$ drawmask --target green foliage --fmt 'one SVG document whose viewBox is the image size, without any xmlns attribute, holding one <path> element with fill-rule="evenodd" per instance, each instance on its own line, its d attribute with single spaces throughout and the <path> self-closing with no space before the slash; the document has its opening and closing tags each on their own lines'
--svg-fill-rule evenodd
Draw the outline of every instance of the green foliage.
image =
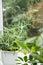
<svg viewBox="0 0 43 65">
<path fill-rule="evenodd" d="M 27 56 L 24 56 L 24 61 L 27 62 Z"/>
<path fill-rule="evenodd" d="M 15 43 L 20 47 L 24 49 L 28 50 L 27 46 L 24 42 L 16 40 Z"/>
<path fill-rule="evenodd" d="M 17 64 L 21 61 L 25 63 L 19 63 L 23 65 L 29 65 L 26 63 L 28 60 L 27 56 L 22 57 L 24 58 L 20 57 L 18 57 L 17 61 L 19 62 Z"/>
<path fill-rule="evenodd" d="M 28 61 L 28 63 L 32 63 L 34 65 L 34 64 L 37 64 L 38 62 L 43 63 L 43 55 L 42 55 L 43 51 L 39 50 L 42 49 L 43 50 L 43 48 L 42 45 L 40 45 L 41 42 L 39 44 L 38 39 L 41 41 L 39 38 L 39 36 L 37 37 L 30 38 L 22 43 L 25 43 L 24 45 L 26 44 L 27 48 L 25 48 L 22 46 L 22 44 L 20 45 L 20 43 L 19 43 L 20 46 L 19 47 L 21 48 L 22 51 L 24 49 L 28 51 L 28 54 L 30 54 L 28 59 L 27 59 L 27 56 L 24 56 L 24 58 L 23 58 L 26 63 Z M 42 38 L 43 39 L 43 37 L 41 33 L 40 38 Z M 43 41 L 42 41 L 42 44 L 43 44 Z M 18 44 L 18 42 L 16 42 Z M 38 43 L 37 42 L 38 42 Z M 22 48 L 21 48 L 22 47 Z M 28 49 L 28 50 L 27 49 Z M 23 52 L 23 51 L 22 52 Z M 26 53 L 27 54 L 27 53 Z M 37 61 L 36 61 L 37 60 Z"/>
<path fill-rule="evenodd" d="M 23 60 L 23 58 L 19 57 L 18 57 L 22 62 Z"/>
<path fill-rule="evenodd" d="M 42 0 L 29 0 L 30 4 L 34 5 L 41 1 Z"/>
<path fill-rule="evenodd" d="M 4 28 L 4 34 L 1 39 L 0 42 L 0 49 L 5 50 L 14 51 L 18 49 L 18 47 L 15 42 L 15 38 L 12 33 L 10 33 L 8 29 Z"/>
<path fill-rule="evenodd" d="M 3 30 L 4 34 L 3 36 L 0 40 L 0 49 L 4 50 L 8 50 L 13 51 L 11 50 L 15 51 L 19 49 L 20 51 L 21 49 L 21 53 L 22 52 L 26 55 L 22 58 L 23 57 L 18 57 L 18 59 L 16 59 L 20 62 L 17 63 L 18 65 L 21 64 L 20 59 L 22 62 L 26 62 L 21 65 L 28 65 L 28 63 L 32 63 L 32 65 L 37 65 L 37 63 L 38 62 L 43 63 L 43 31 L 41 31 L 41 29 L 38 25 L 37 27 L 36 21 L 37 23 L 36 17 L 37 16 L 35 16 L 38 11 L 39 10 L 35 9 L 32 10 L 30 15 L 28 16 L 26 16 L 26 12 L 28 12 L 30 6 L 33 6 L 39 4 L 37 3 L 41 1 L 39 0 L 8 0 L 10 1 L 6 0 L 3 0 L 3 14 L 4 24 L 3 22 L 4 26 L 3 28 L 5 29 Z M 26 54 L 27 54 L 27 53 L 30 54 L 28 58 Z M 37 60 L 37 62 L 35 61 Z"/>
<path fill-rule="evenodd" d="M 29 65 L 26 63 L 24 64 L 22 65 Z"/>
<path fill-rule="evenodd" d="M 39 0 L 24 0 L 26 1 L 22 0 L 17 1 L 19 0 L 12 0 L 14 1 L 10 0 L 8 1 L 10 2 L 3 0 L 3 9 L 5 9 L 5 11 L 3 11 L 3 15 L 4 19 L 3 17 L 4 21 L 4 23 L 3 23 L 5 28 L 6 27 L 11 30 L 9 31 L 13 33 L 15 32 L 14 36 L 15 34 L 15 38 L 22 40 L 23 40 L 30 36 L 35 36 L 40 34 L 38 30 L 40 29 L 36 28 L 35 24 L 34 26 L 33 23 L 32 24 L 30 23 L 33 22 L 33 16 L 32 18 L 29 16 L 26 17 L 26 20 L 24 16 L 25 9 L 26 11 L 29 6 L 30 1 L 34 2 L 35 1 L 39 2 L 37 1 Z M 34 12 L 38 11 L 36 10 L 34 11 L 32 12 Z M 14 31 L 12 31 L 13 28 Z M 35 18 L 35 20 L 36 20 L 36 19 Z M 36 33 L 35 34 L 35 32 L 36 32 Z"/>
<path fill-rule="evenodd" d="M 29 62 L 29 58 L 27 56 L 25 56 L 22 58 L 22 57 L 18 57 L 17 61 L 18 62 L 17 65 L 19 65 L 19 62 L 22 61 L 22 63 L 20 63 L 21 65 L 28 65 L 28 63 L 30 63 L 30 61 L 32 62 L 31 65 L 37 65 L 37 63 L 35 62 L 30 60 Z M 29 56 L 29 57 L 31 57 Z M 23 62 L 25 62 L 23 63 Z M 33 58 L 33 57 L 32 57 Z M 21 60 L 22 59 L 22 60 Z"/>
</svg>

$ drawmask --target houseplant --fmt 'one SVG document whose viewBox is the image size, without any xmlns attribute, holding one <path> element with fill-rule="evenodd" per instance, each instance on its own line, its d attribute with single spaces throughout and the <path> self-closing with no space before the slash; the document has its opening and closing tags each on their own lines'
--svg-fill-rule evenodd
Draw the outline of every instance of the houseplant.
<svg viewBox="0 0 43 65">
<path fill-rule="evenodd" d="M 3 50 L 1 51 L 0 52 L 1 52 L 1 56 L 2 62 L 4 65 L 9 65 L 13 64 L 16 65 L 15 59 L 17 58 L 18 51 L 17 53 L 18 47 L 14 41 L 14 37 L 12 38 L 10 34 L 9 36 L 9 31 L 5 31 L 4 29 L 4 34 L 0 39 L 0 50 Z M 5 62 L 5 60 L 6 60 L 6 61 Z"/>
<path fill-rule="evenodd" d="M 42 56 L 43 52 L 43 34 L 39 35 L 41 36 L 31 38 L 26 40 L 27 41 L 22 42 L 20 41 L 16 41 L 17 45 L 22 48 L 21 49 L 22 53 L 24 53 L 24 57 L 20 56 L 18 57 L 17 61 L 17 65 L 21 64 L 22 65 L 28 65 L 28 63 L 32 63 L 32 65 L 37 65 L 37 63 L 43 63 L 43 54 Z M 25 54 L 25 50 L 27 50 L 26 52 Z M 39 41 L 40 41 L 40 42 L 39 43 Z M 22 46 L 22 44 L 23 44 L 23 45 Z M 28 54 L 28 55 L 27 56 L 27 54 Z"/>
<path fill-rule="evenodd" d="M 3 3 L 4 4 L 3 7 L 5 10 L 3 13 L 5 15 L 3 16 L 4 18 L 3 19 L 4 19 L 4 35 L 2 39 L 2 44 L 0 44 L 1 47 L 0 48 L 3 50 L 6 50 L 5 52 L 3 52 L 4 54 L 3 54 L 4 56 L 3 56 L 3 59 L 5 57 L 5 60 L 4 61 L 7 59 L 8 59 L 7 57 L 9 57 L 9 55 L 11 60 L 10 61 L 12 61 L 13 59 L 12 59 L 14 56 L 11 58 L 12 55 L 13 53 L 11 53 L 11 51 L 17 51 L 19 47 L 21 49 L 22 48 L 24 53 L 26 54 L 27 53 L 32 51 L 32 55 L 30 54 L 30 58 L 29 58 L 31 61 L 30 62 L 32 62 L 33 61 L 33 57 L 36 60 L 36 59 L 40 61 L 43 62 L 42 60 L 42 58 L 40 59 L 39 55 L 37 56 L 37 51 L 39 49 L 40 46 L 37 46 L 37 44 L 35 44 L 36 43 L 36 41 L 34 40 L 34 42 L 29 39 L 30 40 L 32 44 L 30 44 L 30 42 L 25 41 L 28 37 L 30 38 L 29 36 L 27 36 L 27 30 L 29 31 L 30 30 L 31 31 L 31 28 L 32 28 L 32 32 L 30 34 L 28 33 L 29 35 L 33 36 L 34 34 L 32 32 L 33 32 L 34 28 L 35 30 L 38 30 L 36 29 L 35 25 L 32 25 L 30 24 L 30 21 L 33 21 L 31 22 L 33 24 L 34 21 L 33 15 L 31 17 L 28 17 L 26 16 L 28 20 L 26 20 L 25 16 L 23 16 L 24 15 L 24 12 L 26 13 L 27 12 L 27 8 L 29 8 L 27 4 L 30 4 L 30 6 L 36 5 L 36 3 L 38 3 L 40 0 L 29 0 L 27 1 L 25 0 L 25 3 L 24 0 L 20 0 L 18 1 L 18 0 L 13 0 L 13 1 L 9 0 L 9 2 L 7 0 L 5 1 L 5 0 L 3 0 Z M 9 63 L 8 62 L 5 62 L 5 64 L 4 65 L 6 64 L 7 65 L 8 64 L 9 65 Z M 10 51 L 11 54 L 9 54 L 9 52 L 6 52 L 6 51 Z M 27 56 L 24 56 L 24 58 L 27 58 Z M 26 62 L 27 60 L 24 60 Z M 10 62 L 10 64 L 13 64 Z M 29 25 L 29 27 L 27 25 Z M 26 51 L 24 52 L 24 50 Z M 24 65 L 26 65 L 25 63 Z M 28 30 L 27 27 L 28 27 Z M 17 1 L 15 2 L 15 1 Z M 32 17 L 32 19 L 31 18 Z M 31 34 L 32 33 L 32 35 Z M 33 38 L 33 39 L 35 39 Z M 27 43 L 29 43 L 27 44 Z M 22 44 L 24 44 L 22 45 Z M 36 48 L 38 48 L 36 49 Z M 8 56 L 6 57 L 6 56 Z M 19 57 L 19 58 L 21 58 Z M 6 3 L 6 4 L 5 4 Z M 34 14 L 34 13 L 33 13 Z M 36 19 L 35 19 L 36 20 Z M 36 32 L 37 33 L 37 32 Z M 38 43 L 38 42 L 37 42 Z M 25 44 L 26 44 L 26 45 Z M 28 44 L 29 44 L 29 45 Z M 41 51 L 42 52 L 42 51 Z M 7 53 L 8 53 L 8 54 Z M 4 54 L 5 54 L 5 55 Z M 35 56 L 36 56 L 36 57 Z M 37 57 L 38 57 L 38 58 Z M 8 60 L 7 60 L 8 61 Z M 14 65 L 15 65 L 15 64 Z"/>
</svg>

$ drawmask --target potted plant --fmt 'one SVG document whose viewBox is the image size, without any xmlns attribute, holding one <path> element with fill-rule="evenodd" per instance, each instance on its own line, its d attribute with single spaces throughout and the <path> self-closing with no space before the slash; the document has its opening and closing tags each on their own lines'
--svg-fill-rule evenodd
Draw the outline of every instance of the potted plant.
<svg viewBox="0 0 43 65">
<path fill-rule="evenodd" d="M 40 64 L 43 63 L 43 54 L 42 56 L 43 52 L 43 34 L 39 35 L 41 36 L 31 38 L 26 40 L 27 41 L 21 42 L 23 41 L 19 41 L 17 40 L 16 42 L 19 47 L 21 47 L 21 50 L 24 55 L 25 56 L 21 56 L 19 55 L 17 59 L 17 65 L 21 65 L 19 64 L 24 65 L 29 65 L 28 63 L 32 63 L 30 65 L 34 65 Z M 39 41 L 40 41 L 40 42 L 39 43 Z M 40 45 L 40 43 L 41 43 L 41 44 Z M 27 54 L 28 54 L 28 55 L 27 56 Z"/>
<path fill-rule="evenodd" d="M 28 18 L 30 20 L 26 20 L 25 15 L 24 17 L 23 13 L 26 12 L 28 7 L 27 8 L 28 5 L 26 3 L 30 4 L 28 3 L 29 1 L 31 5 L 32 5 L 40 1 L 41 0 L 38 0 L 34 1 L 36 0 L 30 1 L 32 0 L 28 1 L 25 0 L 25 2 L 22 0 L 20 1 L 11 1 L 9 0 L 9 2 L 7 0 L 5 1 L 3 0 L 4 2 L 3 1 L 4 7 L 6 11 L 2 12 L 4 13 L 4 28 L 5 26 L 4 34 L 2 38 L 0 40 L 3 40 L 1 41 L 0 42 L 0 49 L 4 51 L 1 51 L 2 55 L 1 55 L 3 60 L 2 60 L 4 65 L 16 65 L 16 61 L 14 60 L 18 57 L 16 56 L 19 55 L 18 59 L 24 62 L 23 65 L 29 65 L 27 64 L 32 63 L 32 65 L 37 65 L 37 62 L 43 62 L 42 58 L 43 48 L 39 47 L 42 45 L 38 44 L 40 43 L 36 41 L 40 39 L 40 36 L 39 38 L 35 37 L 34 37 L 30 39 L 29 37 L 29 39 L 25 41 L 24 39 L 23 41 L 24 37 L 26 40 L 27 37 L 27 26 L 31 20 Z M 37 29 L 32 26 L 34 25 L 30 26 L 29 24 L 30 29 L 29 27 L 31 33 L 32 32 L 34 32 L 34 31 L 35 29 L 36 31 L 35 30 L 36 33 L 38 32 L 36 32 L 37 30 Z M 18 48 L 20 52 L 22 49 L 23 55 L 24 53 L 23 58 L 19 56 L 21 55 L 17 54 L 19 53 L 15 51 L 18 51 Z M 33 16 L 33 15 L 31 16 L 32 18 L 32 23 L 34 19 Z M 7 5 L 7 2 L 9 3 Z M 32 31 L 31 31 L 31 27 L 32 29 Z M 29 56 L 26 55 L 27 53 L 28 55 Z M 5 2 L 6 4 L 4 4 Z M 33 36 L 32 34 L 31 36 Z M 19 65 L 19 63 L 17 64 Z M 36 10 L 35 11 L 36 13 Z M 20 39 L 21 38 L 23 39 Z"/>
<path fill-rule="evenodd" d="M 0 53 L 1 58 L 0 62 L 1 61 L 2 64 L 3 62 L 3 65 L 16 65 L 16 61 L 15 61 L 17 57 L 18 54 L 17 49 L 18 51 L 18 47 L 17 44 L 13 41 L 15 41 L 14 37 L 10 36 L 12 35 L 8 33 L 10 32 L 7 30 L 8 31 L 4 30 L 4 34 L 3 35 L 0 39 L 0 51 L 1 55 Z"/>
</svg>

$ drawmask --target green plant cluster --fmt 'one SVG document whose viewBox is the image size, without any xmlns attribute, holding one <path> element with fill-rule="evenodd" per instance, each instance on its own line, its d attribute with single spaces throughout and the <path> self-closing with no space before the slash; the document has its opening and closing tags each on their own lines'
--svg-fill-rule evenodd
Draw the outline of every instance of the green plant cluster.
<svg viewBox="0 0 43 65">
<path fill-rule="evenodd" d="M 23 43 L 22 41 L 18 41 L 18 40 L 15 41 L 18 46 L 21 48 L 22 51 L 20 51 L 21 52 L 24 53 L 24 57 L 18 57 L 18 59 L 17 59 L 17 65 L 21 64 L 21 65 L 25 65 L 25 64 L 28 65 L 28 63 L 31 63 L 32 65 L 37 65 L 37 63 L 43 63 L 43 34 L 41 34 L 40 36 L 37 37 L 32 37 L 32 38 L 30 38 L 24 41 Z M 24 44 L 22 45 L 22 44 Z M 27 55 L 27 54 L 29 54 Z M 24 62 L 24 63 L 23 62 Z M 23 64 L 22 63 L 23 63 Z"/>
<path fill-rule="evenodd" d="M 38 65 L 36 64 L 40 62 L 41 63 L 43 63 L 43 28 L 39 28 L 41 27 L 39 25 L 38 27 L 36 23 L 37 21 L 35 16 L 38 11 L 39 10 L 34 9 L 31 14 L 32 15 L 29 15 L 25 17 L 25 14 L 23 14 L 27 12 L 29 7 L 35 5 L 39 4 L 37 3 L 41 1 L 42 0 L 8 0 L 10 1 L 6 0 L 3 0 L 3 21 L 4 19 L 3 26 L 3 35 L 1 39 L 0 37 L 0 49 L 4 50 L 13 51 L 17 51 L 18 50 L 25 54 L 26 55 L 22 58 L 23 57 L 18 57 L 18 62 L 19 60 L 18 65 L 19 65 L 20 60 L 26 63 L 23 63 L 23 65 L 28 65 L 28 63 L 32 63 L 34 65 Z M 26 54 L 29 53 L 30 54 L 28 58 Z"/>
</svg>

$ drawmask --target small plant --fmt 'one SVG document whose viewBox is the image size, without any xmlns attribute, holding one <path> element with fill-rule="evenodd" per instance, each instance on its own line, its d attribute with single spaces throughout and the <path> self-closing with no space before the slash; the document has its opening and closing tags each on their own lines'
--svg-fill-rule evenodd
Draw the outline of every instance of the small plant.
<svg viewBox="0 0 43 65">
<path fill-rule="evenodd" d="M 33 65 L 38 65 L 36 64 L 38 63 L 33 60 L 32 62 L 33 57 L 31 55 L 27 56 L 24 55 L 24 57 L 17 57 L 19 58 L 15 61 L 17 61 L 17 65 L 20 65 L 18 64 L 23 65 L 30 65 L 28 64 Z"/>
<path fill-rule="evenodd" d="M 19 41 L 16 41 L 16 43 L 21 49 L 21 50 L 25 55 L 22 59 L 22 57 L 18 57 L 18 60 L 21 59 L 19 60 L 23 59 L 21 60 L 27 63 L 23 63 L 28 65 L 28 63 L 32 63 L 32 65 L 37 65 L 37 63 L 43 63 L 43 57 L 42 52 L 43 54 L 43 49 L 42 45 L 43 45 L 43 40 L 42 41 L 43 37 L 41 34 L 41 36 L 35 37 L 28 39 L 27 40 L 23 42 Z M 41 46 L 40 44 L 41 42 L 42 44 Z M 24 50 L 26 50 L 26 53 L 25 52 Z M 26 54 L 27 54 L 29 55 L 27 56 Z M 40 39 L 40 42 L 39 41 Z M 20 61 L 19 62 L 20 64 Z M 21 65 L 22 65 L 22 64 L 21 63 Z"/>
<path fill-rule="evenodd" d="M 18 62 L 17 65 L 21 64 L 22 65 L 28 65 L 28 62 L 29 60 L 27 56 L 22 57 L 24 58 L 20 57 L 18 57 L 17 62 Z"/>
<path fill-rule="evenodd" d="M 4 34 L 2 36 L 0 40 L 0 48 L 1 50 L 10 51 L 14 51 L 18 50 L 18 46 L 17 45 L 14 41 L 15 41 L 15 37 L 10 33 L 9 34 L 9 30 L 5 28 L 4 30 Z"/>
</svg>

